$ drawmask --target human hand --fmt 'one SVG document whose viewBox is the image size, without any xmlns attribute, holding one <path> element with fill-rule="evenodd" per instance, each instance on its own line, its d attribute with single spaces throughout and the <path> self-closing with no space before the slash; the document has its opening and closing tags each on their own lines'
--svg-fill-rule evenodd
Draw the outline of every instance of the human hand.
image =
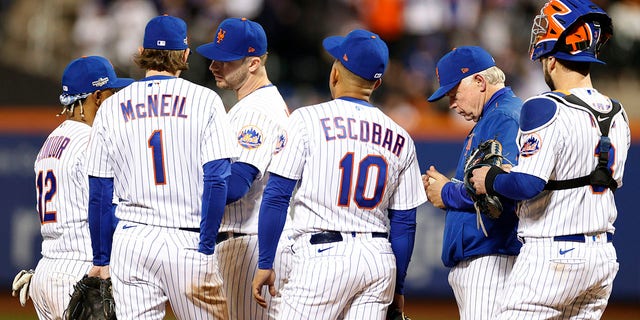
<svg viewBox="0 0 640 320">
<path fill-rule="evenodd" d="M 253 279 L 252 286 L 252 290 L 253 296 L 257 303 L 264 308 L 266 308 L 267 304 L 266 300 L 262 294 L 262 290 L 263 286 L 268 285 L 269 294 L 274 297 L 277 293 L 275 286 L 275 273 L 273 269 L 258 269 Z"/>
</svg>

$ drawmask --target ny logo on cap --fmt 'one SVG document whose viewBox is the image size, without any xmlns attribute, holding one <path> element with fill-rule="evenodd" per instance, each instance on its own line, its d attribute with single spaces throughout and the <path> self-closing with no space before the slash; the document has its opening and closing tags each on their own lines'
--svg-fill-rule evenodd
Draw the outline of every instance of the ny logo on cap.
<svg viewBox="0 0 640 320">
<path fill-rule="evenodd" d="M 227 31 L 225 31 L 221 29 L 220 29 L 217 34 L 217 41 L 215 42 L 220 43 L 221 43 L 222 40 L 223 42 L 226 32 Z"/>
</svg>

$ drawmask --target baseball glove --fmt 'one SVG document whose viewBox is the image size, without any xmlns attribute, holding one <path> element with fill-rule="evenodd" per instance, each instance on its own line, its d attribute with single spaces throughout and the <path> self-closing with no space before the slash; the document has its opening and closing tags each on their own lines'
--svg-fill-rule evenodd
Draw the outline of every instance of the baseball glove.
<svg viewBox="0 0 640 320">
<path fill-rule="evenodd" d="M 29 293 L 30 283 L 31 279 L 34 274 L 34 270 L 30 269 L 31 270 L 22 270 L 16 275 L 12 284 L 12 296 L 19 297 L 20 305 L 24 307 L 26 303 L 29 298 Z"/>
<path fill-rule="evenodd" d="M 73 293 L 64 314 L 65 320 L 82 320 L 86 319 L 97 320 L 111 320 L 116 319 L 114 299 L 113 299 L 110 279 L 102 279 L 98 277 L 90 277 L 86 275 L 75 284 Z"/>
<path fill-rule="evenodd" d="M 397 309 L 390 309 L 387 314 L 386 319 L 387 320 L 412 320 L 404 314 L 404 313 Z"/>
<path fill-rule="evenodd" d="M 484 214 L 493 219 L 499 218 L 502 212 L 503 207 L 498 197 L 494 195 L 489 195 L 485 194 L 481 195 L 476 194 L 476 190 L 470 182 L 470 179 L 473 175 L 473 170 L 483 166 L 490 166 L 501 167 L 504 158 L 502 154 L 502 146 L 500 142 L 494 139 L 483 141 L 468 157 L 465 162 L 464 177 L 464 185 L 468 193 L 474 202 L 474 206 L 478 215 L 477 221 L 478 225 L 482 227 L 483 232 L 487 235 L 485 227 L 479 214 Z"/>
</svg>

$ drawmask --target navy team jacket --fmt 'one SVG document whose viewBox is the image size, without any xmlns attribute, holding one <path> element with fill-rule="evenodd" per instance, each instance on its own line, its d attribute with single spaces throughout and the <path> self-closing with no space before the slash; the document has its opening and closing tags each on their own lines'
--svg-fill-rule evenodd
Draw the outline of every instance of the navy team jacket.
<svg viewBox="0 0 640 320">
<path fill-rule="evenodd" d="M 516 96 L 509 87 L 505 87 L 494 94 L 484 107 L 481 117 L 465 140 L 456 171 L 455 177 L 458 181 L 445 184 L 441 193 L 443 202 L 447 208 L 445 222 L 442 255 L 442 260 L 445 266 L 452 267 L 459 262 L 476 256 L 496 254 L 507 255 L 518 255 L 521 245 L 517 238 L 517 217 L 515 213 L 515 202 L 501 197 L 503 212 L 500 218 L 493 220 L 482 214 L 483 221 L 489 237 L 485 236 L 481 229 L 477 227 L 475 208 L 462 183 L 464 175 L 464 167 L 467 156 L 482 142 L 489 139 L 496 139 L 502 143 L 503 155 L 516 166 L 518 156 L 518 148 L 516 142 L 522 100 Z"/>
</svg>

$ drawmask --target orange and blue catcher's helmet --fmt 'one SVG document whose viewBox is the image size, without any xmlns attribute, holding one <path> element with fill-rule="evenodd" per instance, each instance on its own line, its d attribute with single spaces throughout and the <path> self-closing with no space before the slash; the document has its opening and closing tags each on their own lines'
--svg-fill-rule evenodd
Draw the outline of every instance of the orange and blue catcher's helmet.
<svg viewBox="0 0 640 320">
<path fill-rule="evenodd" d="M 613 34 L 613 28 L 611 19 L 604 10 L 588 0 L 550 0 L 544 6 L 534 20 L 531 32 L 530 49 L 530 58 L 534 61 L 547 56 L 553 56 L 559 59 L 572 61 L 605 63 L 598 59 L 599 50 Z"/>
</svg>

